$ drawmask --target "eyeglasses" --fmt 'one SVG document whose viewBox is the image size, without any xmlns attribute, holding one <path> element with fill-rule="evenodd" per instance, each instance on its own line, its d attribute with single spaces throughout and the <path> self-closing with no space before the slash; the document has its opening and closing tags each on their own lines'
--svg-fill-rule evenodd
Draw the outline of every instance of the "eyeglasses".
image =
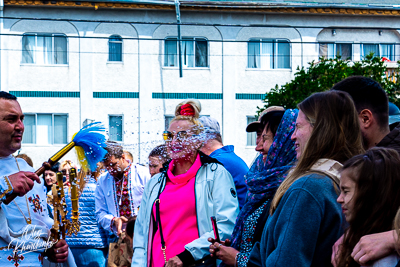
<svg viewBox="0 0 400 267">
<path fill-rule="evenodd" d="M 175 136 L 176 138 L 177 139 L 182 140 L 188 137 L 188 132 L 186 131 L 179 131 L 178 133 L 174 134 L 172 132 L 168 131 L 164 131 L 162 135 L 164 139 L 164 141 L 169 142 L 171 142 Z"/>
</svg>

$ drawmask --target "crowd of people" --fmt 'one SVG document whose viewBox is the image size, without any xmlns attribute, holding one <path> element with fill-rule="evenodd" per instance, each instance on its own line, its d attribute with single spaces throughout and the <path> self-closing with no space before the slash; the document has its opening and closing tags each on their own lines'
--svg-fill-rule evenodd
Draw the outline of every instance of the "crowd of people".
<svg viewBox="0 0 400 267">
<path fill-rule="evenodd" d="M 80 168 L 70 161 L 64 161 L 46 170 L 42 178 L 37 176 L 27 155 L 12 156 L 20 148 L 24 129 L 22 111 L 15 96 L 0 91 L 0 218 L 2 225 L 0 232 L 0 266 L 50 266 L 57 263 L 66 266 L 202 267 L 287 266 L 389 266 L 400 266 L 400 196 L 397 192 L 400 186 L 400 109 L 389 101 L 385 92 L 378 83 L 367 77 L 353 76 L 335 84 L 331 90 L 313 94 L 299 103 L 296 109 L 288 109 L 278 106 L 270 106 L 261 113 L 258 120 L 249 124 L 245 130 L 256 133 L 256 157 L 250 167 L 235 153 L 233 145 L 224 145 L 219 122 L 211 117 L 201 116 L 201 103 L 196 100 L 185 100 L 176 106 L 175 115 L 163 137 L 165 144 L 155 147 L 150 153 L 148 167 L 135 163 L 131 154 L 118 143 L 107 141 L 107 153 L 95 172 L 81 173 L 79 200 L 80 231 L 48 247 L 26 253 L 18 242 L 34 245 L 38 238 L 48 240 L 48 233 L 53 223 L 51 186 L 56 183 L 56 173 L 60 172 L 64 175 L 65 199 L 71 203 L 71 185 L 68 178 L 71 168 Z M 8 204 L 6 200 L 13 192 L 20 196 Z M 69 203 L 67 209 L 71 215 L 73 207 Z"/>
</svg>

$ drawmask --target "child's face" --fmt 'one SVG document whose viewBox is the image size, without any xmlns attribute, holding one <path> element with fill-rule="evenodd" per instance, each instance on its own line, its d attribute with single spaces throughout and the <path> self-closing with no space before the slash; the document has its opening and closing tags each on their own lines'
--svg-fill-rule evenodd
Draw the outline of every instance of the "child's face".
<svg viewBox="0 0 400 267">
<path fill-rule="evenodd" d="M 353 176 L 353 169 L 346 169 L 341 172 L 340 185 L 341 192 L 337 200 L 338 203 L 341 204 L 343 213 L 344 214 L 347 221 L 351 220 L 351 217 L 353 212 L 354 202 L 353 200 L 355 193 L 356 184 L 352 178 Z"/>
</svg>

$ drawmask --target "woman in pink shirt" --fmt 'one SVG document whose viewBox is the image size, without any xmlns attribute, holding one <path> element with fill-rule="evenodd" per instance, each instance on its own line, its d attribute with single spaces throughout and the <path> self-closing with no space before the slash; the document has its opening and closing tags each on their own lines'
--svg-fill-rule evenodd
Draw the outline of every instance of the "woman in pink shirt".
<svg viewBox="0 0 400 267">
<path fill-rule="evenodd" d="M 175 117 L 171 122 L 168 130 L 163 135 L 167 148 L 167 153 L 172 160 L 161 173 L 154 176 L 146 186 L 135 229 L 133 266 L 163 267 L 182 266 L 216 266 L 215 260 L 209 257 L 207 238 L 214 236 L 210 216 L 216 216 L 220 238 L 228 237 L 232 231 L 238 211 L 238 203 L 235 188 L 232 177 L 219 162 L 198 151 L 203 144 L 201 136 L 202 126 L 198 120 L 201 107 L 199 102 L 195 100 L 189 100 L 177 105 Z"/>
</svg>

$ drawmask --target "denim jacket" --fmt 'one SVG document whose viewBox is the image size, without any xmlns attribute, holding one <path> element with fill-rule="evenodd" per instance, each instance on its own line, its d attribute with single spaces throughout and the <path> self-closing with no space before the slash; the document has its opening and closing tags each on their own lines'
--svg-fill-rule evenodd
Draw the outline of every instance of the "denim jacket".
<svg viewBox="0 0 400 267">
<path fill-rule="evenodd" d="M 234 183 L 231 175 L 218 161 L 200 153 L 200 157 L 202 165 L 198 171 L 195 178 L 195 192 L 196 204 L 197 224 L 200 238 L 194 240 L 185 246 L 185 249 L 190 252 L 196 262 L 209 255 L 209 243 L 207 239 L 214 236 L 213 229 L 210 218 L 215 215 L 221 241 L 230 237 L 233 230 L 236 218 L 239 212 L 239 208 L 237 196 Z M 133 243 L 134 254 L 131 266 L 141 267 L 146 266 L 150 267 L 150 262 L 153 234 L 155 222 L 152 215 L 153 206 L 158 194 L 161 184 L 165 185 L 166 173 L 166 167 L 163 172 L 155 176 L 146 184 L 134 232 L 134 245 Z M 176 234 L 181 234 L 178 228 Z"/>
</svg>

